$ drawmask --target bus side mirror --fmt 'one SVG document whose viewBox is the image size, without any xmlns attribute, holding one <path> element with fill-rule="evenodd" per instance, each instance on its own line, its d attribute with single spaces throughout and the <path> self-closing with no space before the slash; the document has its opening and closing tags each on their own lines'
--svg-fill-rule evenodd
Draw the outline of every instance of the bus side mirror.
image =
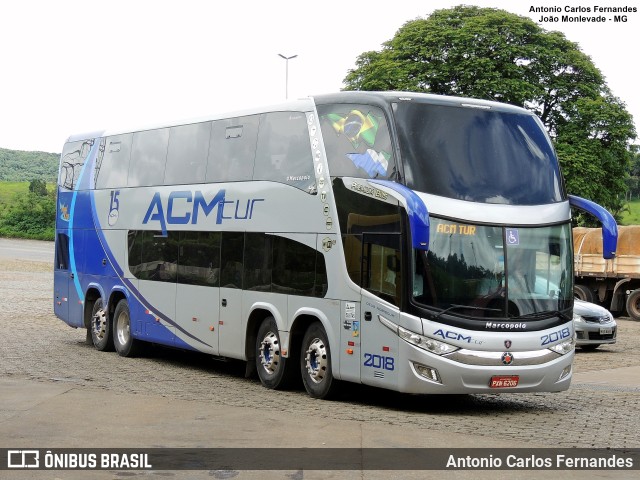
<svg viewBox="0 0 640 480">
<path fill-rule="evenodd" d="M 586 212 L 598 218 L 602 224 L 603 250 L 603 258 L 607 259 L 611 259 L 615 257 L 617 246 L 618 231 L 616 222 L 613 216 L 605 209 L 601 206 L 591 201 L 572 195 L 568 195 L 570 206 Z"/>
</svg>

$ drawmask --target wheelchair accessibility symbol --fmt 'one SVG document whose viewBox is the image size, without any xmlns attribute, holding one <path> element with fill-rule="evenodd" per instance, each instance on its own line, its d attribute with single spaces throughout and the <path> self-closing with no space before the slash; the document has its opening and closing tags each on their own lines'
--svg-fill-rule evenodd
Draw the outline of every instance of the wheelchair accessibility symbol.
<svg viewBox="0 0 640 480">
<path fill-rule="evenodd" d="M 519 233 L 517 229 L 507 229 L 506 232 L 506 238 L 507 244 L 512 245 L 519 245 Z"/>
</svg>

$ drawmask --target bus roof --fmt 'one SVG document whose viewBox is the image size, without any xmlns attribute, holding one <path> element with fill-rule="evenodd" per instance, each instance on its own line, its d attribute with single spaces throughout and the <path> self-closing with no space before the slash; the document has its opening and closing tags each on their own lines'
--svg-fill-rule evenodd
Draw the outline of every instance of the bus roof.
<svg viewBox="0 0 640 480">
<path fill-rule="evenodd" d="M 215 120 L 252 115 L 276 111 L 309 111 L 313 109 L 313 100 L 309 97 L 275 104 L 259 106 L 251 108 L 235 111 L 213 114 L 201 117 L 192 118 L 173 121 L 169 120 L 151 124 L 135 127 L 111 129 L 96 132 L 96 131 L 71 135 L 66 142 L 86 140 L 106 136 L 116 135 L 183 125 L 187 125 Z"/>
<path fill-rule="evenodd" d="M 500 102 L 466 97 L 448 96 L 414 92 L 388 91 L 375 92 L 363 91 L 344 91 L 336 93 L 319 95 L 313 97 L 316 104 L 347 103 L 371 103 L 372 101 L 382 103 L 392 103 L 400 101 L 405 101 L 418 100 L 422 103 L 427 103 L 437 105 L 490 109 L 495 111 L 499 111 L 511 113 L 532 114 L 530 111 L 520 107 Z"/>
<path fill-rule="evenodd" d="M 175 121 L 167 121 L 144 125 L 137 128 L 124 128 L 87 132 L 71 135 L 66 142 L 79 141 L 101 137 L 169 127 L 173 126 L 184 125 L 235 117 L 253 115 L 276 111 L 312 111 L 315 104 L 346 103 L 387 104 L 399 101 L 405 101 L 418 100 L 422 103 L 428 103 L 437 105 L 460 106 L 472 108 L 480 108 L 513 113 L 532 114 L 531 112 L 523 108 L 499 102 L 463 97 L 459 97 L 410 92 L 388 91 L 377 92 L 361 91 L 345 91 L 334 93 L 317 95 L 270 105 L 265 105 L 246 109 Z"/>
</svg>

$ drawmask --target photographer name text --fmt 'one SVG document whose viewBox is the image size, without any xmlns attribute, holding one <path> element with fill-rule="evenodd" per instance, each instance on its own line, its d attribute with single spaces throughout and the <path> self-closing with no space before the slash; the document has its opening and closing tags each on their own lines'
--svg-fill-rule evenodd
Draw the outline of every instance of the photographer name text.
<svg viewBox="0 0 640 480">
<path fill-rule="evenodd" d="M 638 7 L 626 5 L 616 6 L 599 6 L 601 5 L 579 6 L 560 5 L 554 6 L 538 6 L 530 5 L 528 13 L 539 13 L 540 15 L 537 21 L 540 23 L 603 23 L 611 22 L 616 23 L 627 23 L 638 11 Z"/>
</svg>

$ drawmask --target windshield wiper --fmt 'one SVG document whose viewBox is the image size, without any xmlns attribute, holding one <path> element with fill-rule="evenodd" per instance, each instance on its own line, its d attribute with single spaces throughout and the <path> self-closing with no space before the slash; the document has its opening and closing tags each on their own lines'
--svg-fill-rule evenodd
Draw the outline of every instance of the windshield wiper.
<svg viewBox="0 0 640 480">
<path fill-rule="evenodd" d="M 486 311 L 493 312 L 502 312 L 502 309 L 496 309 L 492 308 L 482 307 L 463 305 L 451 305 L 451 306 L 443 310 L 436 314 L 433 318 L 438 319 L 442 315 L 450 311 L 459 309 L 472 310 Z"/>
<path fill-rule="evenodd" d="M 512 319 L 524 320 L 529 319 L 540 319 L 549 318 L 553 316 L 557 316 L 564 320 L 568 321 L 573 318 L 568 315 L 558 310 L 547 310 L 549 311 L 534 312 L 520 316 L 516 316 L 510 315 L 509 318 Z"/>
</svg>

